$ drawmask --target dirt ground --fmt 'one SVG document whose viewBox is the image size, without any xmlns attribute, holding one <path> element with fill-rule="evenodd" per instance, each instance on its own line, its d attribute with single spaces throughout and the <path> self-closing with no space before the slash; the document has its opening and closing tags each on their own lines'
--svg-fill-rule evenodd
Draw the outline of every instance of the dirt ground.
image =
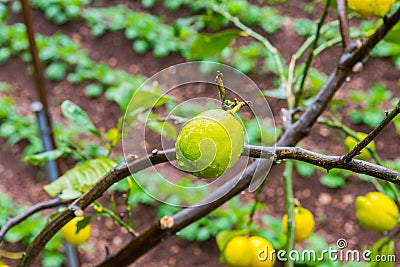
<svg viewBox="0 0 400 267">
<path fill-rule="evenodd" d="M 305 179 L 296 174 L 294 178 L 295 197 L 316 215 L 316 232 L 324 237 L 329 243 L 335 243 L 340 237 L 348 240 L 349 248 L 361 250 L 365 246 L 370 247 L 381 235 L 362 229 L 356 220 L 354 201 L 356 196 L 375 190 L 371 184 L 352 176 L 347 181 L 346 186 L 340 189 L 330 189 L 320 184 L 319 179 L 320 173 L 315 172 L 311 178 Z M 123 69 L 133 74 L 141 74 L 150 76 L 171 65 L 185 61 L 185 59 L 175 54 L 155 60 L 150 52 L 140 56 L 131 49 L 131 42 L 126 39 L 122 32 L 108 33 L 99 38 L 91 37 L 87 28 L 80 21 L 58 26 L 44 19 L 42 12 L 34 11 L 37 32 L 48 35 L 60 32 L 79 39 L 82 47 L 88 49 L 93 60 L 106 63 L 113 62 L 117 68 Z M 40 169 L 20 163 L 21 153 L 25 144 L 22 142 L 8 150 L 4 148 L 5 140 L 0 138 L 0 170 L 1 176 L 0 191 L 11 195 L 17 204 L 30 205 L 50 198 L 43 192 L 42 186 L 47 183 L 42 177 Z M 168 266 L 208 266 L 212 267 L 223 266 L 219 261 L 219 252 L 214 239 L 203 242 L 187 242 L 176 236 L 167 239 L 131 266 L 161 267 Z M 96 125 L 110 129 L 122 114 L 116 103 L 107 102 L 104 96 L 92 99 L 84 96 L 83 85 L 72 85 L 65 80 L 57 83 L 47 82 L 53 119 L 57 121 L 62 120 L 59 104 L 68 99 L 84 108 Z M 90 250 L 79 248 L 81 260 L 88 266 L 99 264 L 105 257 L 105 245 L 109 246 L 112 254 L 129 241 L 128 235 L 117 226 L 109 227 L 112 223 L 109 218 L 93 221 L 93 231 L 89 244 Z M 338 99 L 346 99 L 348 89 L 364 90 L 381 79 L 396 97 L 400 97 L 397 81 L 400 73 L 389 59 L 372 59 L 364 65 L 364 70 L 346 83 L 337 95 Z M 11 84 L 14 89 L 12 94 L 21 113 L 32 115 L 29 106 L 37 98 L 32 77 L 27 73 L 27 64 L 13 57 L 6 65 L 0 65 L 0 80 Z M 261 201 L 268 205 L 267 213 L 280 218 L 284 212 L 284 193 L 282 179 L 282 166 L 278 166 L 268 175 L 268 183 L 261 195 Z M 301 143 L 305 148 L 321 151 L 327 151 L 333 155 L 344 154 L 344 147 L 328 136 L 322 127 L 314 127 L 309 136 Z M 400 157 L 400 142 L 392 124 L 378 136 L 376 141 L 378 154 L 384 159 L 392 159 Z M 301 43 L 301 38 L 287 25 L 271 37 L 272 43 L 282 50 L 286 61 Z M 133 211 L 134 222 L 140 232 L 155 220 L 155 208 L 142 205 Z M 338 48 L 322 54 L 312 65 L 328 74 L 333 69 L 340 52 Z M 286 103 L 268 98 L 276 119 L 276 123 L 280 124 L 280 109 Z M 251 75 L 251 78 L 263 89 L 271 83 L 266 76 Z M 151 12 L 171 17 L 176 16 L 162 8 L 154 8 Z M 290 4 L 285 12 L 301 16 L 301 10 Z M 368 131 L 364 125 L 350 125 L 355 130 Z M 13 15 L 12 22 L 21 20 L 17 15 Z M 357 107 L 349 105 L 343 112 Z M 137 8 L 137 3 L 128 2 L 132 7 Z M 400 240 L 396 241 L 397 252 L 400 247 Z M 245 198 L 250 198 L 251 194 L 246 194 Z"/>
</svg>

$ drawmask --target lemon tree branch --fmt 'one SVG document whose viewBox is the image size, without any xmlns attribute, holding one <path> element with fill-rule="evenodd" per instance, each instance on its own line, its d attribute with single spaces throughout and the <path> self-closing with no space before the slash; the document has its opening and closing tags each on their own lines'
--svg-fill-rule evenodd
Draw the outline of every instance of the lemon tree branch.
<svg viewBox="0 0 400 267">
<path fill-rule="evenodd" d="M 237 17 L 233 16 L 228 12 L 221 6 L 209 2 L 208 6 L 214 11 L 218 13 L 234 24 L 237 27 L 243 31 L 248 35 L 252 37 L 262 43 L 268 51 L 268 52 L 272 54 L 278 69 L 278 74 L 280 78 L 282 84 L 286 84 L 286 80 L 285 73 L 283 66 L 282 58 L 277 48 L 271 44 L 269 40 L 263 36 L 253 30 L 241 22 Z"/>
<path fill-rule="evenodd" d="M 333 72 L 324 86 L 323 86 L 313 102 L 300 117 L 298 121 L 288 128 L 278 141 L 276 146 L 293 146 L 305 136 L 321 114 L 335 93 L 341 86 L 354 65 L 362 59 L 366 57 L 372 49 L 400 19 L 400 8 L 390 17 L 389 17 L 361 48 L 353 53 L 347 53 L 343 55 L 337 67 Z M 180 229 L 186 226 L 207 214 L 243 190 L 248 187 L 260 161 L 256 160 L 243 174 L 238 184 L 236 184 L 231 191 L 212 203 L 202 206 L 197 204 L 196 207 L 190 207 L 174 215 L 174 219 L 181 223 L 175 225 L 167 231 L 161 231 L 157 224 L 153 225 L 138 238 L 133 240 L 129 243 L 115 255 L 112 256 L 98 266 L 108 266 L 122 264 L 128 264 L 134 261 L 160 242 L 164 238 L 173 234 Z M 228 182 L 213 194 L 217 194 L 223 192 L 228 188 L 232 188 L 232 184 Z M 399 179 L 399 172 L 393 173 L 393 175 L 398 182 Z M 358 164 L 358 161 L 354 160 L 347 165 Z M 338 158 L 336 158 L 338 164 L 345 164 Z M 364 163 L 368 165 L 372 163 Z M 378 166 L 378 168 L 386 168 Z M 207 197 L 203 202 L 207 201 Z"/>
<path fill-rule="evenodd" d="M 338 16 L 340 23 L 340 31 L 343 47 L 345 49 L 347 49 L 350 43 L 349 27 L 348 23 L 348 19 L 346 7 L 346 0 L 337 0 L 337 6 Z"/>
<path fill-rule="evenodd" d="M 234 178 L 223 185 L 211 194 L 191 207 L 185 209 L 172 216 L 173 224 L 170 228 L 161 229 L 158 222 L 154 224 L 141 234 L 130 242 L 116 254 L 104 261 L 100 266 L 122 266 L 133 262 L 164 239 L 193 222 L 203 217 L 248 187 L 253 177 L 258 171 L 262 172 L 268 168 L 263 160 L 256 159 L 241 176 L 238 182 Z M 372 49 L 400 19 L 400 7 L 392 16 L 388 17 L 373 35 L 357 50 L 352 53 L 347 53 L 342 56 L 338 65 L 311 104 L 294 124 L 284 133 L 276 144 L 278 147 L 293 146 L 305 136 L 329 103 L 335 93 L 341 86 L 355 64 L 367 56 Z M 128 176 L 132 172 L 138 171 L 159 163 L 167 161 L 167 154 L 170 159 L 175 157 L 175 151 L 171 149 L 166 151 L 160 151 L 147 157 L 121 164 L 112 169 L 104 176 L 90 189 L 56 217 L 45 227 L 27 248 L 24 256 L 19 263 L 19 266 L 31 266 L 48 241 L 70 220 L 74 217 L 75 210 L 84 209 L 103 194 L 112 184 Z M 333 165 L 327 167 L 334 168 L 344 167 L 350 170 L 356 169 L 363 173 L 369 171 L 370 175 L 382 177 L 382 173 L 387 174 L 386 178 L 399 183 L 399 173 L 390 169 L 365 162 L 356 160 L 346 163 L 338 158 L 329 157 L 321 161 L 313 151 L 308 159 L 315 164 L 326 164 L 327 160 Z M 291 153 L 286 153 L 287 158 L 306 159 L 299 148 L 294 148 Z"/>
<path fill-rule="evenodd" d="M 340 169 L 345 169 L 357 173 L 369 175 L 377 178 L 391 182 L 395 184 L 400 184 L 400 172 L 389 168 L 365 161 L 355 159 L 349 162 L 344 162 L 341 155 L 334 156 L 326 155 L 315 152 L 298 147 L 277 147 L 275 148 L 246 145 L 243 154 L 255 158 L 259 158 L 279 160 L 292 159 L 309 163 L 327 170 L 328 171 L 335 168 Z"/>
<path fill-rule="evenodd" d="M 23 258 L 18 266 L 31 266 L 37 256 L 46 244 L 54 235 L 58 231 L 70 220 L 75 216 L 75 211 L 79 210 L 83 210 L 100 197 L 110 186 L 131 174 L 147 168 L 154 165 L 175 159 L 175 148 L 163 151 L 159 151 L 155 154 L 126 163 L 122 163 L 113 168 L 90 189 L 56 217 L 45 227 L 28 247 Z M 244 174 L 236 185 L 231 183 L 236 183 L 235 178 L 225 184 L 218 190 L 194 205 L 176 214 L 172 217 L 174 221 L 174 226 L 167 230 L 157 229 L 154 225 L 146 231 L 133 239 L 134 253 L 129 248 L 125 248 L 120 253 L 124 253 L 125 249 L 129 250 L 129 257 L 120 263 L 118 258 L 117 263 L 124 264 L 132 262 L 135 258 L 135 255 L 140 256 L 159 242 L 162 238 L 172 234 L 204 216 L 234 196 L 240 193 L 243 189 L 247 187 L 256 172 L 262 172 L 264 167 L 261 160 L 257 160 L 247 168 Z M 310 163 L 328 170 L 334 168 L 346 169 L 354 172 L 366 174 L 398 184 L 400 184 L 400 172 L 384 167 L 360 160 L 356 160 L 346 163 L 341 160 L 341 156 L 328 156 L 297 147 L 268 147 L 254 146 L 246 145 L 243 154 L 254 158 L 279 160 L 290 159 L 298 160 Z M 144 242 L 151 242 L 139 249 L 138 246 Z M 234 188 L 226 194 L 226 187 Z M 152 236 L 153 241 L 147 239 L 148 235 Z M 210 203 L 210 199 L 217 199 L 219 200 Z M 152 235 L 160 232 L 164 234 L 155 236 Z M 112 257 L 106 261 L 111 261 Z M 216 195 L 221 197 L 215 198 Z"/>
<path fill-rule="evenodd" d="M 203 217 L 220 206 L 228 200 L 238 194 L 250 184 L 252 178 L 258 171 L 262 172 L 264 167 L 263 161 L 256 160 L 253 164 L 249 166 L 241 177 L 238 183 L 235 178 L 229 181 L 212 193 L 197 203 L 171 216 L 172 226 L 163 230 L 158 222 L 154 224 L 138 236 L 133 238 L 129 243 L 116 254 L 111 256 L 97 267 L 114 266 L 124 266 L 130 264 L 143 255 L 166 238 L 173 235 L 185 227 Z M 370 175 L 375 175 L 379 178 L 392 181 L 400 185 L 400 172 L 395 171 L 384 167 L 360 160 L 354 160 L 348 163 L 344 163 L 341 159 L 341 156 L 328 156 L 310 151 L 297 147 L 277 147 L 275 151 L 273 147 L 246 146 L 243 155 L 247 155 L 251 157 L 276 160 L 293 159 L 310 163 L 327 169 L 334 168 L 341 168 Z M 227 188 L 232 188 L 227 194 Z"/>
<path fill-rule="evenodd" d="M 367 146 L 396 116 L 400 113 L 400 100 L 399 100 L 393 109 L 389 112 L 387 112 L 385 118 L 360 142 L 350 151 L 343 157 L 343 161 L 345 162 L 349 162 L 350 161 L 361 152 L 361 150 Z"/>
<path fill-rule="evenodd" d="M 306 61 L 301 81 L 299 87 L 299 88 L 296 92 L 295 96 L 295 100 L 294 107 L 296 107 L 299 103 L 300 98 L 302 93 L 309 69 L 311 65 L 312 60 L 313 60 L 315 55 L 314 52 L 317 47 L 321 30 L 322 27 L 328 13 L 329 8 L 330 4 L 330 0 L 327 0 L 324 8 L 323 13 L 317 25 L 317 27 L 314 40 L 313 41 L 310 52 Z"/>
<path fill-rule="evenodd" d="M 58 198 L 53 198 L 55 199 L 48 200 L 41 202 L 39 202 L 35 204 L 22 213 L 14 217 L 8 219 L 0 231 L 0 243 L 2 242 L 4 237 L 9 230 L 14 226 L 18 224 L 26 219 L 32 215 L 43 210 L 52 208 L 67 204 L 72 202 L 73 200 L 65 200 Z"/>
<path fill-rule="evenodd" d="M 48 241 L 70 220 L 75 217 L 76 211 L 82 211 L 97 199 L 113 184 L 130 175 L 130 171 L 135 172 L 142 170 L 159 163 L 168 161 L 168 158 L 173 159 L 175 158 L 175 149 L 169 149 L 171 150 L 160 151 L 143 158 L 130 160 L 130 161 L 121 163 L 112 169 L 99 180 L 96 184 L 77 199 L 68 207 L 46 225 L 46 226 L 38 235 L 27 248 L 24 256 L 19 263 L 18 266 L 31 266 Z"/>
<path fill-rule="evenodd" d="M 342 55 L 336 68 L 330 75 L 327 81 L 318 93 L 311 104 L 294 124 L 287 130 L 285 132 L 277 143 L 277 146 L 281 146 L 294 145 L 309 133 L 309 131 L 330 101 L 337 90 L 341 87 L 347 76 L 351 74 L 352 67 L 357 63 L 361 61 L 368 56 L 370 52 L 375 46 L 393 27 L 400 19 L 400 7 L 393 15 L 387 18 L 384 22 L 375 32 L 360 48 L 353 51 L 347 51 Z"/>
</svg>

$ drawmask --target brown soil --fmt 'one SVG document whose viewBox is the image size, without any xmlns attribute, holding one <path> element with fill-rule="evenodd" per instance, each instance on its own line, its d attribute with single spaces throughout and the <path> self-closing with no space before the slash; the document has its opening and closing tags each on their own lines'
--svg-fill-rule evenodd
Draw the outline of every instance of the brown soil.
<svg viewBox="0 0 400 267">
<path fill-rule="evenodd" d="M 349 244 L 349 248 L 361 250 L 365 247 L 369 247 L 381 236 L 362 229 L 356 220 L 354 202 L 356 196 L 374 190 L 372 185 L 353 176 L 349 178 L 344 189 L 330 189 L 321 185 L 319 179 L 321 172 L 315 172 L 311 178 L 305 179 L 295 175 L 294 180 L 295 196 L 301 201 L 302 205 L 311 210 L 316 216 L 316 232 L 324 237 L 329 243 L 334 243 L 340 238 L 345 238 Z M 121 32 L 108 33 L 99 38 L 91 37 L 87 28 L 79 21 L 60 26 L 56 26 L 44 18 L 42 13 L 34 11 L 36 31 L 49 35 L 58 32 L 64 33 L 80 41 L 82 47 L 89 50 L 91 58 L 99 62 L 110 63 L 133 74 L 141 74 L 149 76 L 171 65 L 185 61 L 181 56 L 173 55 L 155 60 L 150 52 L 142 56 L 135 53 L 131 48 L 131 41 L 127 40 Z M 25 146 L 23 142 L 6 150 L 4 139 L 0 139 L 0 171 L 1 175 L 0 192 L 4 192 L 12 196 L 16 204 L 28 206 L 50 198 L 43 192 L 42 186 L 47 183 L 41 170 L 21 163 L 21 152 Z M 218 262 L 219 252 L 214 239 L 204 242 L 187 242 L 176 236 L 167 239 L 160 245 L 138 260 L 133 266 L 224 266 Z M 97 126 L 107 129 L 111 128 L 122 114 L 117 105 L 106 101 L 104 96 L 92 99 L 83 95 L 84 85 L 72 85 L 64 80 L 58 83 L 51 82 L 47 83 L 50 98 L 52 118 L 57 121 L 63 121 L 60 110 L 60 102 L 69 99 L 84 108 Z M 79 249 L 84 266 L 95 265 L 105 259 L 105 245 L 114 253 L 130 240 L 129 235 L 109 219 L 103 219 L 92 222 L 93 233 L 87 249 Z M 395 96 L 400 96 L 396 83 L 400 73 L 389 60 L 377 59 L 370 59 L 360 74 L 356 74 L 350 82 L 346 83 L 336 97 L 346 99 L 348 89 L 356 89 L 363 90 L 382 79 Z M 11 95 L 15 100 L 20 112 L 32 116 L 29 107 L 31 102 L 36 100 L 34 84 L 27 71 L 27 65 L 15 57 L 6 64 L 0 66 L 0 81 L 10 82 L 14 89 Z M 280 218 L 284 212 L 284 193 L 282 179 L 282 165 L 273 169 L 268 178 L 268 184 L 261 195 L 261 200 L 268 205 L 267 213 Z M 302 143 L 303 147 L 319 151 L 327 151 L 331 154 L 343 154 L 344 148 L 321 127 L 314 127 L 309 136 Z M 399 138 L 396 134 L 393 126 L 388 126 L 376 140 L 379 155 L 385 159 L 398 158 L 400 149 Z M 301 39 L 286 23 L 280 32 L 271 36 L 272 42 L 282 50 L 286 61 L 301 43 Z M 141 205 L 133 211 L 134 223 L 139 231 L 143 230 L 155 220 L 155 211 L 153 207 Z M 323 54 L 315 61 L 314 66 L 328 74 L 334 67 L 341 49 L 337 48 Z M 269 99 L 278 125 L 281 121 L 280 116 L 280 109 L 286 102 Z M 273 82 L 264 76 L 250 75 L 262 90 L 268 88 Z M 302 11 L 294 5 L 280 9 L 297 17 L 303 16 Z M 167 12 L 164 8 L 152 8 L 151 12 L 173 19 L 177 14 Z M 367 131 L 366 126 L 350 125 L 353 129 Z M 350 105 L 342 111 L 346 112 L 355 107 Z M 129 2 L 132 8 L 139 8 L 136 3 Z M 14 14 L 12 21 L 20 21 L 19 17 Z M 400 249 L 400 241 L 395 245 Z M 107 194 L 102 200 L 107 201 Z M 252 197 L 248 193 L 245 198 Z M 5 248 L 13 248 L 5 244 Z"/>
</svg>

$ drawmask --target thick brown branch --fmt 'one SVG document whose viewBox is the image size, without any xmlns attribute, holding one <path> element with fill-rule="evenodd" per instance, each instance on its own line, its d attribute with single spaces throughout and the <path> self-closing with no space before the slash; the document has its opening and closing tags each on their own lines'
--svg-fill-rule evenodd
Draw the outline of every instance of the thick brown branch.
<svg viewBox="0 0 400 267">
<path fill-rule="evenodd" d="M 0 233 L 0 244 L 3 239 L 6 233 L 14 226 L 18 224 L 26 219 L 33 214 L 43 210 L 52 208 L 67 204 L 72 202 L 74 200 L 65 200 L 57 198 L 53 199 L 37 203 L 29 208 L 24 212 L 12 218 L 9 218 L 4 226 L 1 228 Z"/>
<path fill-rule="evenodd" d="M 400 113 L 400 100 L 396 105 L 391 111 L 387 113 L 385 117 L 369 134 L 350 151 L 343 157 L 343 162 L 347 162 L 351 161 L 354 157 L 360 153 L 362 149 L 366 147 L 395 117 Z"/>
<path fill-rule="evenodd" d="M 371 41 L 366 42 L 362 47 L 353 54 L 346 54 L 342 57 L 338 66 L 330 76 L 327 82 L 315 98 L 314 102 L 309 106 L 296 123 L 291 126 L 277 142 L 276 146 L 293 146 L 305 136 L 311 127 L 324 110 L 336 91 L 340 88 L 354 65 L 362 59 L 366 57 L 372 49 L 396 23 L 400 18 L 400 7 L 394 15 L 384 22 L 384 23 L 371 38 Z M 116 254 L 105 261 L 98 266 L 119 266 L 133 262 L 160 242 L 166 237 L 175 233 L 179 229 L 176 225 L 167 231 L 161 231 L 156 223 L 137 238 L 133 240 L 125 247 Z M 182 211 L 172 217 L 179 222 L 181 227 L 188 225 L 202 216 L 206 215 L 229 199 L 248 187 L 252 179 L 254 173 L 258 166 L 264 167 L 267 165 L 257 160 L 244 172 L 238 184 L 227 194 L 222 196 L 211 204 L 189 208 Z M 226 192 L 227 188 L 231 188 L 231 184 L 227 183 L 214 193 Z M 212 194 L 212 199 L 216 196 Z"/>
<path fill-rule="evenodd" d="M 31 266 L 48 241 L 69 221 L 75 216 L 74 213 L 77 209 L 83 210 L 99 197 L 114 183 L 130 175 L 130 171 L 133 173 L 147 168 L 153 165 L 168 161 L 168 159 L 173 160 L 175 157 L 175 149 L 170 149 L 172 150 L 161 151 L 155 154 L 150 155 L 147 157 L 130 161 L 127 163 L 125 162 L 118 165 L 112 169 L 106 174 L 91 188 L 87 192 L 77 199 L 67 208 L 46 225 L 46 226 L 33 241 L 28 247 L 25 252 L 25 256 L 21 260 L 18 266 Z"/>
<path fill-rule="evenodd" d="M 329 102 L 335 93 L 342 85 L 348 75 L 350 75 L 352 69 L 355 64 L 361 61 L 368 56 L 370 52 L 375 46 L 393 27 L 400 19 L 400 7 L 395 13 L 384 21 L 384 22 L 368 40 L 357 50 L 353 53 L 345 53 L 341 58 L 337 67 L 329 77 L 328 80 L 318 93 L 313 102 L 304 112 L 297 122 L 294 123 L 290 129 L 285 132 L 278 142 L 276 146 L 293 146 L 304 137 L 307 135 L 311 127 L 322 113 Z"/>
<path fill-rule="evenodd" d="M 238 183 L 234 185 L 228 182 L 194 206 L 186 209 L 173 216 L 175 224 L 172 228 L 167 231 L 159 231 L 158 224 L 151 227 L 137 238 L 132 241 L 117 254 L 105 261 L 101 266 L 119 266 L 129 264 L 159 243 L 164 238 L 172 234 L 212 211 L 237 194 L 248 187 L 253 177 L 258 171 L 262 172 L 267 166 L 265 160 L 257 159 L 253 164 L 249 166 L 240 178 Z M 339 65 L 330 76 L 327 82 L 315 98 L 314 102 L 306 109 L 297 122 L 292 125 L 284 134 L 277 143 L 277 146 L 293 146 L 306 135 L 311 127 L 323 111 L 335 93 L 340 87 L 351 70 L 352 66 L 368 55 L 371 49 L 378 43 L 400 18 L 400 8 L 393 16 L 389 17 L 362 47 L 353 54 L 347 54 L 342 57 Z M 74 216 L 73 211 L 74 207 L 85 209 L 92 201 L 101 196 L 104 191 L 115 182 L 120 180 L 129 175 L 129 171 L 140 170 L 167 160 L 166 154 L 169 153 L 168 159 L 171 159 L 175 154 L 173 150 L 169 150 L 147 158 L 134 161 L 130 163 L 129 169 L 126 163 L 121 164 L 113 169 L 97 182 L 98 183 L 78 199 L 66 210 L 49 223 L 45 229 L 41 232 L 29 246 L 26 251 L 26 256 L 20 261 L 19 266 L 31 266 L 39 253 L 54 234 Z M 218 199 L 210 204 L 204 204 L 211 199 Z"/>
<path fill-rule="evenodd" d="M 259 160 L 258 163 L 251 165 L 239 182 L 240 183 L 235 185 L 237 179 L 232 179 L 222 187 L 191 207 L 185 209 L 172 216 L 174 223 L 172 227 L 166 230 L 161 229 L 158 223 L 153 224 L 150 228 L 135 238 L 117 254 L 109 258 L 97 267 L 114 266 L 125 266 L 133 262 L 167 237 L 173 235 L 178 231 L 206 215 L 246 188 L 255 174 L 255 171 L 262 171 L 257 168 L 261 162 Z M 255 158 L 272 159 L 276 160 L 293 159 L 303 161 L 327 169 L 337 168 L 346 169 L 355 172 L 369 175 L 395 183 L 400 184 L 400 172 L 364 161 L 356 160 L 346 163 L 341 160 L 341 156 L 329 156 L 317 153 L 297 147 L 277 147 L 277 148 L 253 146 L 245 146 L 245 150 L 243 154 Z M 234 188 L 225 194 L 227 188 Z M 263 163 L 260 167 L 265 166 Z M 215 201 L 211 200 L 218 199 Z"/>
</svg>

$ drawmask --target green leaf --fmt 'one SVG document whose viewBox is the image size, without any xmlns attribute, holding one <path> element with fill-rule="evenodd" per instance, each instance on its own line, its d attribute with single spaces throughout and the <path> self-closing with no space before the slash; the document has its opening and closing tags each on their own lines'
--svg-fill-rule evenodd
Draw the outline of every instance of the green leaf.
<svg viewBox="0 0 400 267">
<path fill-rule="evenodd" d="M 331 170 L 330 172 L 322 176 L 320 179 L 321 184 L 322 184 L 330 188 L 339 188 L 344 186 L 346 181 L 345 177 L 339 172 L 335 171 L 336 170 Z"/>
<path fill-rule="evenodd" d="M 89 96 L 90 97 L 96 97 L 100 95 L 103 91 L 103 87 L 101 85 L 97 84 L 91 84 L 87 86 L 86 87 L 84 91 L 85 91 L 85 95 Z"/>
<path fill-rule="evenodd" d="M 30 155 L 24 157 L 23 161 L 27 162 L 35 166 L 43 166 L 46 162 L 50 160 L 54 160 L 62 156 L 65 151 L 61 150 L 52 150 L 50 151 L 46 151 L 38 154 Z"/>
<path fill-rule="evenodd" d="M 285 88 L 281 87 L 271 90 L 264 90 L 262 91 L 264 95 L 270 97 L 280 99 L 285 99 L 287 98 L 287 94 Z"/>
<path fill-rule="evenodd" d="M 68 171 L 63 175 L 53 182 L 44 186 L 44 189 L 50 196 L 55 197 L 61 193 L 60 198 L 67 199 L 71 199 L 79 197 L 81 194 L 91 187 L 103 176 L 112 168 L 116 165 L 116 162 L 111 159 L 107 158 L 97 158 L 99 159 L 89 160 L 77 165 Z"/>
<path fill-rule="evenodd" d="M 293 26 L 294 30 L 299 34 L 303 36 L 310 36 L 313 34 L 314 34 L 316 27 L 316 23 L 313 21 L 309 19 L 298 19 L 294 21 Z"/>
<path fill-rule="evenodd" d="M 371 262 L 370 263 L 370 267 L 390 267 L 394 266 L 395 261 L 394 250 L 394 240 L 392 239 L 388 240 L 388 237 L 384 237 L 380 239 L 373 245 L 373 246 L 371 250 L 372 253 L 370 257 Z M 392 256 L 392 260 L 383 261 L 383 259 L 390 259 Z M 378 261 L 378 259 L 382 259 L 382 261 Z"/>
<path fill-rule="evenodd" d="M 74 124 L 87 130 L 91 133 L 101 138 L 101 134 L 90 119 L 85 111 L 84 111 L 77 105 L 71 101 L 67 100 L 62 103 L 61 108 L 64 117 Z"/>
<path fill-rule="evenodd" d="M 145 108 L 145 109 L 152 108 L 160 106 L 164 104 L 171 99 L 171 97 L 163 95 L 162 95 L 158 92 L 143 90 L 137 90 L 132 99 L 129 105 L 130 110 L 129 111 L 131 112 L 138 109 Z"/>
<path fill-rule="evenodd" d="M 307 178 L 308 178 L 313 174 L 314 170 L 314 166 L 310 164 L 304 162 L 298 161 L 296 163 L 296 167 L 297 171 L 302 177 Z"/>
<path fill-rule="evenodd" d="M 204 58 L 213 56 L 219 53 L 226 47 L 231 44 L 234 38 L 238 36 L 240 32 L 236 30 L 227 30 L 212 34 L 199 34 L 196 38 L 193 43 L 190 51 L 187 58 L 189 59 L 198 58 L 202 59 Z"/>
<path fill-rule="evenodd" d="M 76 233 L 77 234 L 84 228 L 91 223 L 90 222 L 91 217 L 89 216 L 84 217 L 82 220 L 81 220 L 77 222 Z"/>
<path fill-rule="evenodd" d="M 225 230 L 218 233 L 216 237 L 216 241 L 220 251 L 222 252 L 224 251 L 226 246 L 231 239 L 237 236 L 243 236 L 248 234 L 249 233 L 248 229 L 243 229 L 245 230 Z"/>
<path fill-rule="evenodd" d="M 120 138 L 120 133 L 118 129 L 116 128 L 111 128 L 106 134 L 106 139 L 110 142 L 113 147 L 119 142 Z"/>
<path fill-rule="evenodd" d="M 167 137 L 171 139 L 176 139 L 178 134 L 176 127 L 172 123 L 159 121 L 156 121 L 152 120 L 154 121 L 150 121 L 146 124 L 150 129 L 159 134 Z"/>
<path fill-rule="evenodd" d="M 396 45 L 400 44 L 400 25 L 398 22 L 386 36 L 385 36 L 384 40 L 391 43 L 398 44 Z"/>
<path fill-rule="evenodd" d="M 400 136 L 400 116 L 396 116 L 393 121 L 393 123 L 394 123 L 397 134 L 398 135 Z"/>
<path fill-rule="evenodd" d="M 196 240 L 196 238 L 199 232 L 199 227 L 200 223 L 199 222 L 195 222 L 182 229 L 179 233 L 179 237 L 187 240 L 192 241 Z"/>
<path fill-rule="evenodd" d="M 196 237 L 196 240 L 201 242 L 202 241 L 208 240 L 211 236 L 211 234 L 208 228 L 206 227 L 200 227 Z"/>
<path fill-rule="evenodd" d="M 46 68 L 45 73 L 48 78 L 55 81 L 58 81 L 64 78 L 65 75 L 68 68 L 68 66 L 66 63 L 60 62 L 55 62 L 53 63 L 52 63 Z"/>
<path fill-rule="evenodd" d="M 64 256 L 62 253 L 55 251 L 44 251 L 43 255 L 42 264 L 43 267 L 55 267 L 62 266 L 62 265 L 64 262 Z"/>
</svg>

